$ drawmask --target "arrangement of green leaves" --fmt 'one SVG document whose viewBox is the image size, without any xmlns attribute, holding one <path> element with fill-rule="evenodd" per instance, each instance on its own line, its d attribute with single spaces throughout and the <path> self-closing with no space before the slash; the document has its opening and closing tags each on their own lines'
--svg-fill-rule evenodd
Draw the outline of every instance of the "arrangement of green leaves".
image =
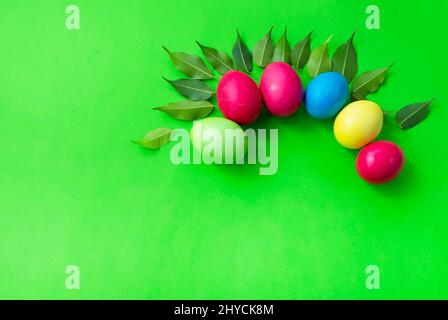
<svg viewBox="0 0 448 320">
<path fill-rule="evenodd" d="M 155 110 L 161 111 L 175 119 L 186 121 L 192 121 L 208 116 L 214 108 L 213 104 L 209 101 L 215 93 L 206 80 L 215 79 L 214 71 L 220 75 L 233 70 L 239 70 L 248 74 L 252 72 L 254 64 L 262 69 L 272 62 L 280 61 L 290 64 L 300 72 L 306 67 L 309 77 L 314 78 L 321 73 L 332 71 L 337 72 L 344 76 L 351 85 L 351 101 L 365 100 L 369 94 L 376 92 L 383 84 L 392 65 L 383 68 L 367 71 L 358 75 L 358 58 L 354 43 L 355 32 L 348 40 L 337 48 L 331 58 L 329 51 L 329 44 L 333 36 L 328 37 L 326 41 L 311 51 L 311 31 L 291 48 L 287 38 L 287 27 L 276 44 L 272 38 L 273 27 L 271 27 L 265 36 L 258 41 L 251 52 L 243 40 L 238 30 L 230 58 L 225 52 L 196 42 L 204 57 L 205 61 L 199 56 L 182 52 L 174 52 L 163 46 L 176 69 L 183 73 L 187 78 L 172 80 L 163 77 L 185 100 L 180 101 L 153 108 Z M 409 104 L 395 113 L 396 123 L 403 129 L 408 129 L 418 124 L 426 118 L 433 99 L 426 102 Z M 159 128 L 149 132 L 142 140 L 133 141 L 148 149 L 157 149 L 167 143 L 173 130 L 166 128 Z"/>
</svg>

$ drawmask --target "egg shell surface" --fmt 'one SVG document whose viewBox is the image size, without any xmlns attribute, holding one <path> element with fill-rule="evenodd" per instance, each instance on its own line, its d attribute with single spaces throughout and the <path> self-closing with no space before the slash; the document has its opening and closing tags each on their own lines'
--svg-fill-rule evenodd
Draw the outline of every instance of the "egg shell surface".
<svg viewBox="0 0 448 320">
<path fill-rule="evenodd" d="M 289 116 L 296 112 L 301 104 L 303 93 L 303 88 L 301 80 L 296 71 L 289 64 L 282 62 L 273 62 L 266 67 L 261 77 L 260 84 L 260 89 L 265 107 L 272 114 L 276 116 L 283 117 Z"/>
<path fill-rule="evenodd" d="M 255 121 L 261 112 L 262 100 L 259 89 L 254 81 L 249 76 L 242 72 L 238 71 L 230 71 L 223 76 L 219 82 L 217 89 L 217 100 L 218 106 L 224 117 L 241 125 L 246 125 Z"/>
<path fill-rule="evenodd" d="M 378 184 L 389 182 L 399 175 L 404 165 L 405 159 L 404 155 L 400 147 L 394 143 L 387 141 L 376 141 L 364 147 L 359 153 L 356 160 L 356 169 L 360 177 L 369 183 Z"/>
<path fill-rule="evenodd" d="M 201 153 L 203 159 L 213 151 L 213 158 L 220 159 L 217 163 L 225 163 L 226 159 L 232 159 L 232 164 L 243 157 L 247 151 L 247 139 L 245 139 L 246 135 L 242 128 L 236 123 L 225 118 L 213 117 L 209 117 L 201 120 L 195 121 L 190 131 L 190 138 L 194 149 Z"/>
<path fill-rule="evenodd" d="M 348 100 L 349 94 L 348 82 L 343 76 L 335 72 L 326 72 L 319 75 L 312 80 L 311 80 L 306 89 L 305 94 L 305 107 L 307 112 L 313 117 L 319 119 L 328 119 L 333 117 L 341 110 Z"/>
<path fill-rule="evenodd" d="M 366 100 L 362 100 L 353 102 L 346 106 L 337 116 L 334 123 L 334 134 L 337 141 L 346 148 L 353 149 L 358 149 L 373 141 L 378 136 L 381 131 L 383 123 L 383 114 L 381 108 L 374 102 Z"/>
</svg>

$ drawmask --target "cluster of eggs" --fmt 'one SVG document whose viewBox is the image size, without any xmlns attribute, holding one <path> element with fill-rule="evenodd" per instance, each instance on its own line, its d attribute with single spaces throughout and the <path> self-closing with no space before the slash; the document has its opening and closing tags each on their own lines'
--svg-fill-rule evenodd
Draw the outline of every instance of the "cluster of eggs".
<svg viewBox="0 0 448 320">
<path fill-rule="evenodd" d="M 349 98 L 349 89 L 347 80 L 337 72 L 328 72 L 320 74 L 311 81 L 304 92 L 301 79 L 295 70 L 288 64 L 281 62 L 274 62 L 266 67 L 261 77 L 259 86 L 247 75 L 239 71 L 232 71 L 225 74 L 219 82 L 217 90 L 217 98 L 218 106 L 224 117 L 232 121 L 222 120 L 221 126 L 249 125 L 258 118 L 263 104 L 269 113 L 275 116 L 282 117 L 290 116 L 296 112 L 304 99 L 305 108 L 309 115 L 318 119 L 329 119 L 336 116 L 334 123 L 334 134 L 337 141 L 343 146 L 350 149 L 362 149 L 359 153 L 356 160 L 356 169 L 361 178 L 370 183 L 385 183 L 395 178 L 400 172 L 404 163 L 404 154 L 396 144 L 386 141 L 374 141 L 380 133 L 383 123 L 383 114 L 381 108 L 374 102 L 363 100 L 346 104 Z"/>
</svg>

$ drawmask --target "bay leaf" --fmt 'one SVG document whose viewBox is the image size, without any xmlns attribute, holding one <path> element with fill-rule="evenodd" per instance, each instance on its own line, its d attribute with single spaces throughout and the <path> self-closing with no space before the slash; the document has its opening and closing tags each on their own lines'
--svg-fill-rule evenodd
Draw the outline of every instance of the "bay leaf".
<svg viewBox="0 0 448 320">
<path fill-rule="evenodd" d="M 322 45 L 312 51 L 308 63 L 307 68 L 309 75 L 313 78 L 317 76 L 317 75 L 321 73 L 330 71 L 332 66 L 332 62 L 329 55 L 328 48 L 328 44 L 333 36 L 332 34 Z"/>
<path fill-rule="evenodd" d="M 266 35 L 266 36 L 259 40 L 254 48 L 253 52 L 253 56 L 255 64 L 262 68 L 267 66 L 270 62 L 271 63 L 274 50 L 274 43 L 271 37 L 271 32 L 272 34 L 273 27 L 271 27 Z"/>
<path fill-rule="evenodd" d="M 205 58 L 213 67 L 218 73 L 223 74 L 229 71 L 233 71 L 233 63 L 230 57 L 225 53 L 216 49 L 209 47 L 203 45 L 196 40 L 197 45 L 200 47 L 203 54 Z"/>
<path fill-rule="evenodd" d="M 304 39 L 300 41 L 292 48 L 291 55 L 291 64 L 299 70 L 302 70 L 305 66 L 307 63 L 309 59 L 311 50 L 310 45 L 311 42 L 310 39 L 312 32 L 310 32 Z"/>
<path fill-rule="evenodd" d="M 429 111 L 429 105 L 436 99 L 434 98 L 429 101 L 420 103 L 415 103 L 408 105 L 404 107 L 396 113 L 396 120 L 398 124 L 402 129 L 406 129 L 411 128 L 423 121 L 426 117 Z"/>
<path fill-rule="evenodd" d="M 235 60 L 235 65 L 237 69 L 247 73 L 251 72 L 253 67 L 252 60 L 252 55 L 251 53 L 245 44 L 242 40 L 238 30 L 237 31 L 237 38 L 232 51 L 234 62 Z"/>
<path fill-rule="evenodd" d="M 385 68 L 369 71 L 363 73 L 357 77 L 353 80 L 352 89 L 352 100 L 362 100 L 366 99 L 368 94 L 372 93 L 378 90 L 383 83 L 385 79 L 386 72 L 392 67 L 392 64 Z"/>
<path fill-rule="evenodd" d="M 166 47 L 162 46 L 164 50 L 168 53 L 172 62 L 176 68 L 187 76 L 191 78 L 198 79 L 210 79 L 214 77 L 211 71 L 205 64 L 201 58 L 195 55 L 191 55 L 186 53 L 180 52 L 173 52 L 169 51 Z"/>
<path fill-rule="evenodd" d="M 276 62 L 278 61 L 280 62 L 284 62 L 290 64 L 291 60 L 290 55 L 291 51 L 289 43 L 287 39 L 287 28 L 285 28 L 285 29 L 282 36 L 275 47 L 272 60 Z"/>
<path fill-rule="evenodd" d="M 153 110 L 158 110 L 163 112 L 176 119 L 180 120 L 191 121 L 202 118 L 206 117 L 214 108 L 213 104 L 208 101 L 192 101 L 186 100 L 182 101 L 166 104 L 168 105 L 153 108 Z"/>
<path fill-rule="evenodd" d="M 171 135 L 173 131 L 172 129 L 168 128 L 161 127 L 151 131 L 146 134 L 143 139 L 136 141 L 132 141 L 132 142 L 141 146 L 148 149 L 154 149 L 152 150 L 158 149 L 169 142 L 170 140 Z"/>
<path fill-rule="evenodd" d="M 343 44 L 337 48 L 333 56 L 332 65 L 332 71 L 337 72 L 344 76 L 348 80 L 349 84 L 356 75 L 358 69 L 357 56 L 356 50 L 354 46 L 353 41 L 355 35 L 355 31 L 348 40 Z"/>
<path fill-rule="evenodd" d="M 172 85 L 176 90 L 178 92 L 183 96 L 191 100 L 197 101 L 202 100 L 206 100 L 210 98 L 214 93 L 209 86 L 200 80 L 194 79 L 188 79 L 170 80 L 164 77 L 162 78 Z"/>
</svg>

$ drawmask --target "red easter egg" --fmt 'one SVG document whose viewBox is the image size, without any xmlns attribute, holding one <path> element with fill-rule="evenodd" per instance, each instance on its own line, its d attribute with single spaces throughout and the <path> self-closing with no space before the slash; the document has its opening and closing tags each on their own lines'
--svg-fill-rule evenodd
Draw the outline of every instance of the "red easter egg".
<svg viewBox="0 0 448 320">
<path fill-rule="evenodd" d="M 223 76 L 220 81 L 217 88 L 217 98 L 218 106 L 224 117 L 241 125 L 246 125 L 251 123 L 257 119 L 261 111 L 262 101 L 260 92 L 256 84 L 249 76 L 242 72 L 238 71 L 230 71 Z"/>
<path fill-rule="evenodd" d="M 369 183 L 378 184 L 385 183 L 392 180 L 399 175 L 403 167 L 405 160 L 404 154 L 403 153 L 399 146 L 394 143 L 387 141 L 379 141 L 368 144 L 359 153 L 356 160 L 356 169 L 360 177 Z"/>
</svg>

